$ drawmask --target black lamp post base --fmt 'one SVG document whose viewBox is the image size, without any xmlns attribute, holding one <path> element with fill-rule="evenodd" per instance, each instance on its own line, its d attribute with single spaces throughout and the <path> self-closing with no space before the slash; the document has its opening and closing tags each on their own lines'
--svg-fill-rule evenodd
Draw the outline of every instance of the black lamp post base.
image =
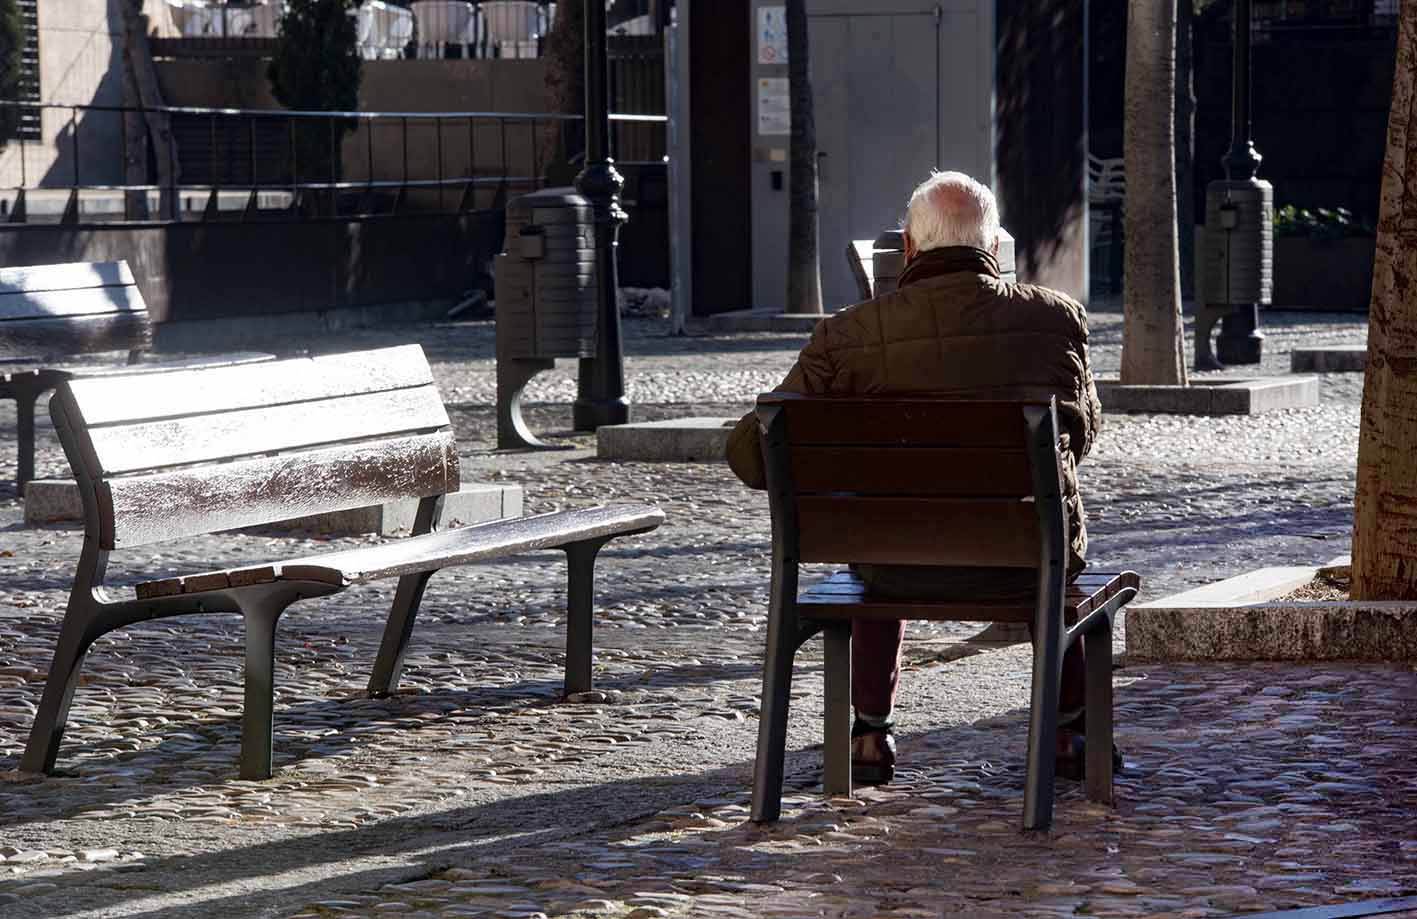
<svg viewBox="0 0 1417 919">
<path fill-rule="evenodd" d="M 627 424 L 630 418 L 629 401 L 623 396 L 618 398 L 602 400 L 595 400 L 587 398 L 578 398 L 573 404 L 573 428 L 578 431 L 592 431 L 604 426 Z"/>
<path fill-rule="evenodd" d="M 1264 336 L 1259 330 L 1258 305 L 1241 306 L 1223 318 L 1216 344 L 1216 351 L 1220 362 L 1225 365 L 1252 365 L 1261 363 L 1263 350 Z"/>
</svg>

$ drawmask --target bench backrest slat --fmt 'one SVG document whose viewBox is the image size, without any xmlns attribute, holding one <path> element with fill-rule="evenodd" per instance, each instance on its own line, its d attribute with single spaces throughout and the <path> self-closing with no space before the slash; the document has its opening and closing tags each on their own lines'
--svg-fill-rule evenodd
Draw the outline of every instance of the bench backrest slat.
<svg viewBox="0 0 1417 919">
<path fill-rule="evenodd" d="M 98 502 L 110 524 L 104 540 L 110 547 L 140 545 L 339 510 L 350 510 L 408 497 L 425 497 L 458 489 L 456 444 L 451 430 L 359 444 L 342 445 L 308 453 L 288 454 L 241 462 L 141 476 L 106 479 L 98 485 Z"/>
<path fill-rule="evenodd" d="M 60 387 L 50 409 L 79 480 L 93 487 L 98 519 L 90 521 L 104 548 L 110 549 L 368 505 L 401 498 L 426 497 L 458 489 L 457 456 L 449 422 L 421 348 L 415 345 L 353 354 L 142 375 L 74 380 Z"/>
<path fill-rule="evenodd" d="M 143 299 L 126 262 L 104 263 L 81 263 L 0 269 L 0 359 L 7 359 L 145 348 L 150 344 L 150 320 Z"/>
<path fill-rule="evenodd" d="M 785 491 L 770 482 L 774 516 L 791 522 L 792 555 L 803 562 L 1036 568 L 1040 559 L 1040 534 L 1025 403 L 917 398 L 832 398 L 772 394 L 759 399 L 759 417 L 771 427 L 765 447 L 778 484 L 788 482 Z"/>
</svg>

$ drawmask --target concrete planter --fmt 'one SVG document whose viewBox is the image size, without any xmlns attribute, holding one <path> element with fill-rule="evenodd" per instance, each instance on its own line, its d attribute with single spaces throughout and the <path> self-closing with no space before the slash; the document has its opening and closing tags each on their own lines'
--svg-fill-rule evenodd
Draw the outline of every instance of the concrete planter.
<svg viewBox="0 0 1417 919">
<path fill-rule="evenodd" d="M 1315 661 L 1326 660 L 1417 661 L 1417 604 L 1406 602 L 1283 602 L 1277 600 L 1313 579 L 1319 568 L 1291 567 L 1262 569 L 1164 599 L 1131 606 L 1126 611 L 1125 628 L 1128 659 L 1134 661 Z"/>
<path fill-rule="evenodd" d="M 1318 239 L 1292 237 L 1275 239 L 1273 263 L 1274 279 L 1272 307 L 1286 309 L 1339 310 L 1367 310 L 1369 304 L 1376 242 L 1374 238 Z"/>
</svg>

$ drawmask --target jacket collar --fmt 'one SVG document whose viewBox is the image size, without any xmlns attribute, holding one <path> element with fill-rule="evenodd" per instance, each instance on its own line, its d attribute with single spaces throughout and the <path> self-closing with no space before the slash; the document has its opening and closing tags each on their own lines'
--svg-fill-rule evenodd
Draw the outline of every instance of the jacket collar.
<svg viewBox="0 0 1417 919">
<path fill-rule="evenodd" d="M 1000 272 L 996 257 L 984 250 L 966 245 L 933 249 L 919 254 L 908 264 L 898 279 L 898 288 L 946 274 L 966 272 L 1000 278 Z"/>
</svg>

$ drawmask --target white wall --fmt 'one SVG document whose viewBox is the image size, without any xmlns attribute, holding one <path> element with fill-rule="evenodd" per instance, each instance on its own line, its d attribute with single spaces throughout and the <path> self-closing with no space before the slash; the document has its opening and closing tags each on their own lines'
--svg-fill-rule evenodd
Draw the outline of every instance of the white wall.
<svg viewBox="0 0 1417 919">
<path fill-rule="evenodd" d="M 120 0 L 39 0 L 40 89 L 42 102 L 62 104 L 122 105 Z M 22 175 L 26 185 L 64 186 L 72 180 L 74 159 L 73 133 L 69 111 L 47 110 L 43 115 L 41 141 L 10 142 L 0 154 L 0 185 L 21 185 Z M 76 120 L 80 179 L 86 184 L 118 183 L 121 178 L 120 119 L 117 113 L 91 113 Z"/>
</svg>

